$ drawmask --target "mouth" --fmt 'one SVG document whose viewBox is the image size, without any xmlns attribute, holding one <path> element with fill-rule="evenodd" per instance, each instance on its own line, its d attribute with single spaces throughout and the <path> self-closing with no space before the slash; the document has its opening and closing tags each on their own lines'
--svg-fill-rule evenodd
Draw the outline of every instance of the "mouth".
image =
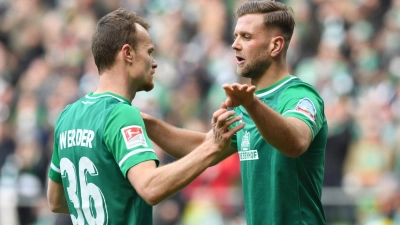
<svg viewBox="0 0 400 225">
<path fill-rule="evenodd" d="M 245 59 L 239 56 L 236 56 L 237 64 L 243 64 L 245 61 Z"/>
</svg>

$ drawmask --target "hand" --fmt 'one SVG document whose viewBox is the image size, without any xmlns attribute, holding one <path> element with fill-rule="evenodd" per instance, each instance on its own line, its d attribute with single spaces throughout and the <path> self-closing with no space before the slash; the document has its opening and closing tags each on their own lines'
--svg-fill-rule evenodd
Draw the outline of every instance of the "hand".
<svg viewBox="0 0 400 225">
<path fill-rule="evenodd" d="M 206 135 L 206 140 L 211 140 L 209 139 L 213 138 L 215 126 L 217 122 L 219 116 L 228 111 L 226 106 L 224 101 L 223 103 L 221 103 L 220 109 L 219 109 L 213 113 L 213 118 L 211 120 L 211 124 L 212 128 Z"/>
<path fill-rule="evenodd" d="M 221 103 L 221 108 L 214 112 L 212 122 L 211 121 L 212 127 L 212 131 L 208 132 L 206 139 L 213 139 L 214 143 L 219 145 L 220 149 L 224 149 L 230 145 L 231 138 L 234 134 L 245 126 L 245 123 L 241 123 L 238 125 L 230 129 L 229 128 L 232 124 L 240 120 L 241 120 L 241 116 L 235 116 L 234 118 L 235 112 L 232 110 L 227 110 L 225 103 Z"/>
<path fill-rule="evenodd" d="M 256 89 L 255 86 L 250 86 L 246 84 L 239 84 L 235 83 L 231 85 L 225 84 L 222 86 L 225 91 L 227 98 L 225 101 L 225 105 L 228 107 L 236 107 L 240 105 L 244 106 L 249 105 L 253 103 L 256 97 L 254 93 L 255 89 Z"/>
</svg>

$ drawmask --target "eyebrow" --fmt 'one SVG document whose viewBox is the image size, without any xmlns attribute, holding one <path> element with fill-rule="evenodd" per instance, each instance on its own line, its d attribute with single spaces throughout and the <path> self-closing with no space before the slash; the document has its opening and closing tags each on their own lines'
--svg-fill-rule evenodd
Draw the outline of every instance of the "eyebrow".
<svg viewBox="0 0 400 225">
<path fill-rule="evenodd" d="M 233 36 L 240 35 L 244 36 L 245 35 L 253 35 L 251 33 L 244 31 L 240 31 L 238 32 L 233 32 Z"/>
</svg>

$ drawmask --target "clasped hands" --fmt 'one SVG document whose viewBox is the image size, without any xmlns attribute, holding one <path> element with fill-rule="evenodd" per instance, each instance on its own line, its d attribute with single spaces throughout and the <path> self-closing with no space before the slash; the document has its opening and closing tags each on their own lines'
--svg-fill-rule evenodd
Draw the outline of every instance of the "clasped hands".
<svg viewBox="0 0 400 225">
<path fill-rule="evenodd" d="M 213 113 L 213 117 L 211 122 L 212 128 L 207 135 L 207 139 L 214 138 L 215 141 L 220 142 L 225 145 L 229 144 L 231 136 L 234 134 L 245 126 L 245 124 L 241 123 L 233 127 L 229 127 L 234 123 L 241 120 L 241 116 L 234 116 L 235 112 L 232 110 L 228 110 L 228 107 L 236 107 L 240 105 L 249 105 L 253 103 L 256 97 L 254 94 L 255 86 L 250 86 L 246 84 L 239 84 L 236 83 L 232 84 L 225 84 L 222 86 L 225 91 L 227 98 L 221 105 L 220 109 L 219 109 Z"/>
</svg>

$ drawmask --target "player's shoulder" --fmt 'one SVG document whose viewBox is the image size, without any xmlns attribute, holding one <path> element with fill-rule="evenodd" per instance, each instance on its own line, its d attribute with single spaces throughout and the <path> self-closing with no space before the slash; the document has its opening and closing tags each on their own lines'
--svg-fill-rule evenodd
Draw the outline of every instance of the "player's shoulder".
<svg viewBox="0 0 400 225">
<path fill-rule="evenodd" d="M 69 103 L 71 104 L 66 105 L 57 118 L 55 125 L 55 128 L 59 127 L 62 122 L 66 120 L 67 120 L 66 116 L 71 109 L 75 103 L 75 102 L 73 103 Z"/>
<path fill-rule="evenodd" d="M 293 76 L 293 79 L 290 80 L 285 87 L 285 91 L 288 92 L 297 92 L 300 94 L 303 92 L 309 92 L 315 95 L 317 96 L 315 97 L 321 98 L 316 88 L 312 85 L 308 83 L 301 80 L 300 78 Z"/>
<path fill-rule="evenodd" d="M 120 114 L 128 116 L 140 116 L 140 112 L 138 108 L 134 106 L 127 104 L 122 103 L 115 105 L 115 106 L 113 110 L 113 114 Z"/>
<path fill-rule="evenodd" d="M 315 89 L 315 87 L 308 83 L 302 80 L 301 78 L 291 75 L 292 77 L 292 79 L 288 82 L 287 87 L 291 87 L 300 86 L 308 87 L 312 89 Z"/>
</svg>

